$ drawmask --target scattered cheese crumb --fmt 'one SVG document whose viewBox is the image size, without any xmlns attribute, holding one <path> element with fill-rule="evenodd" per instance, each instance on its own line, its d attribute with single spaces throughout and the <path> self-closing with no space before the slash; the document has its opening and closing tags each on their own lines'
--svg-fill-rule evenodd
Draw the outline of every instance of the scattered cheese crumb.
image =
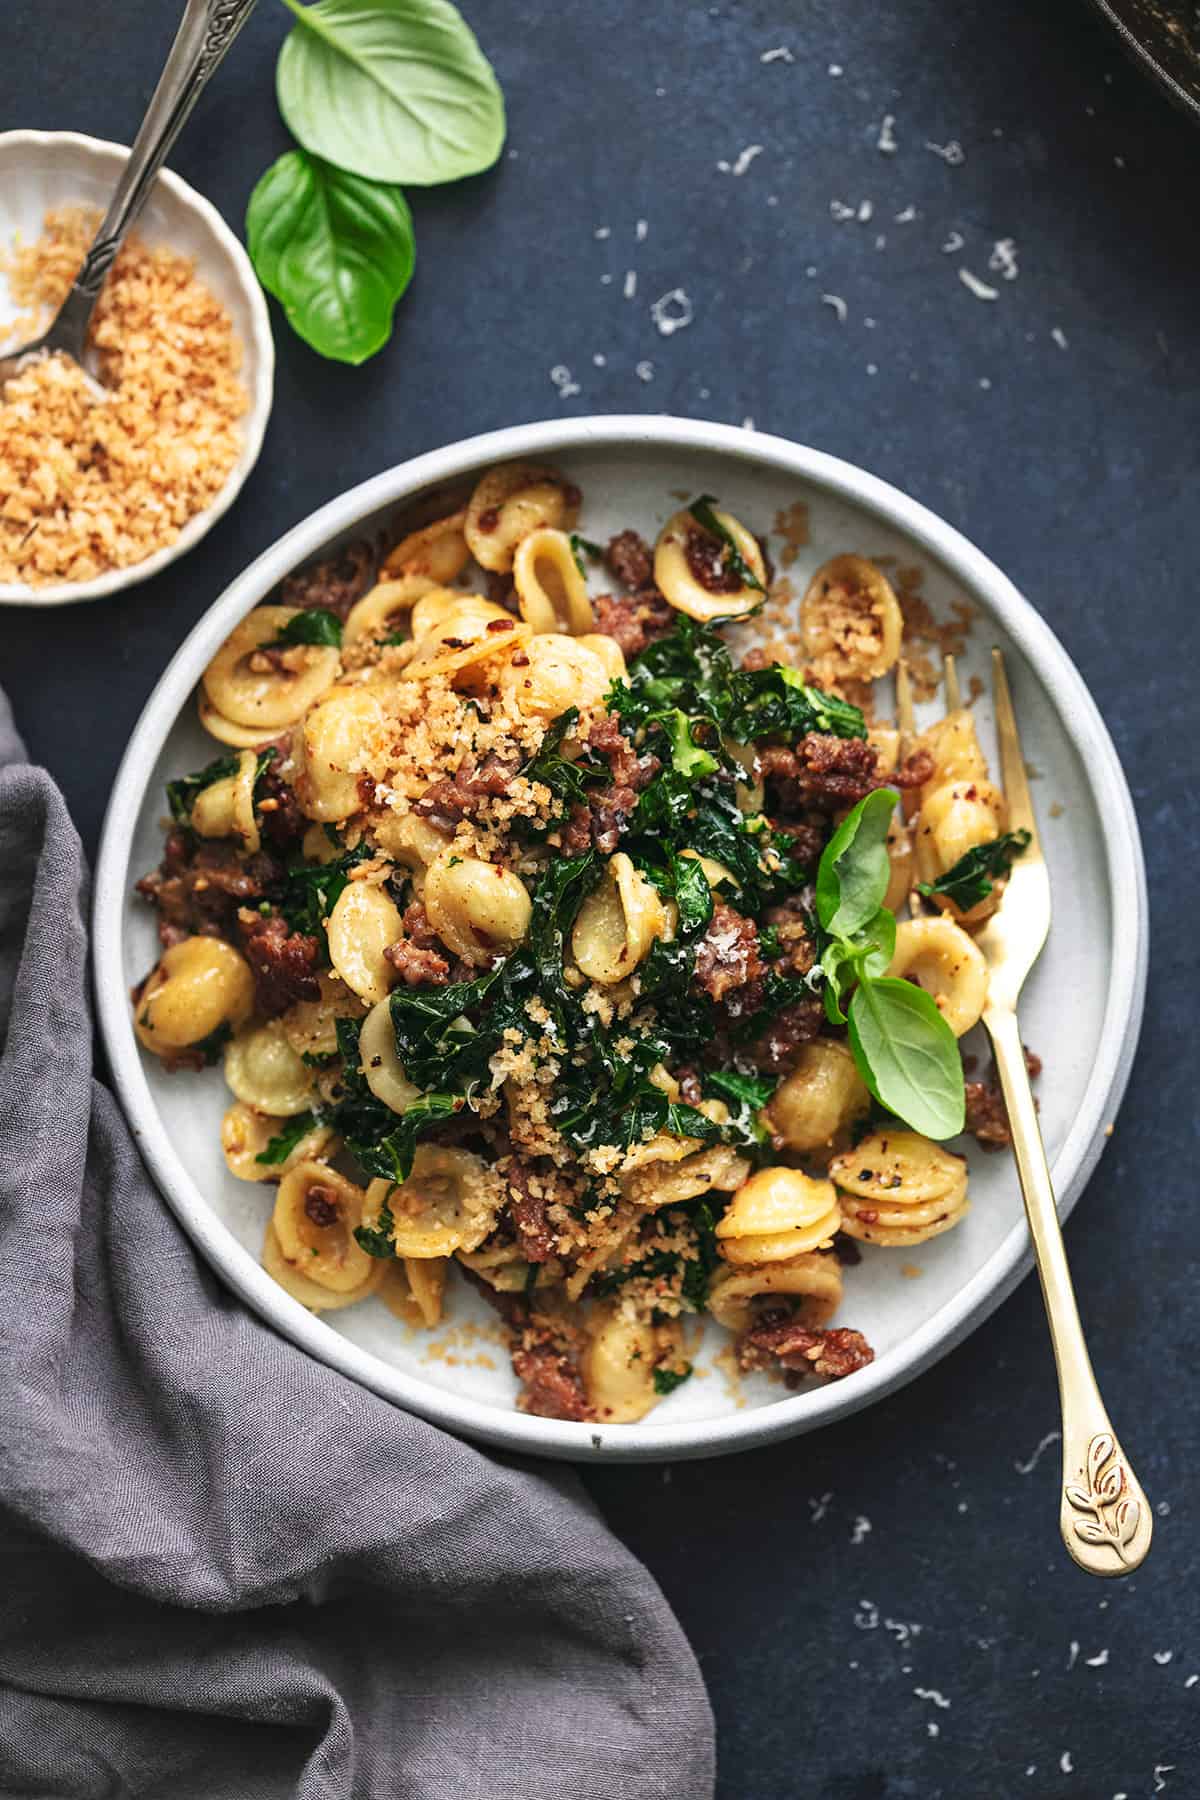
<svg viewBox="0 0 1200 1800">
<path fill-rule="evenodd" d="M 1080 1648 L 1079 1642 L 1073 1639 L 1070 1644 L 1068 1661 L 1066 1666 L 1068 1671 L 1072 1670 L 1077 1662 Z"/>
<path fill-rule="evenodd" d="M 946 144 L 942 145 L 927 140 L 924 147 L 951 166 L 959 166 L 966 162 L 966 154 L 959 140 L 951 139 Z"/>
<path fill-rule="evenodd" d="M 957 230 L 951 230 L 946 240 L 941 247 L 943 253 L 952 253 L 963 247 L 965 239 Z"/>
<path fill-rule="evenodd" d="M 894 133 L 895 119 L 894 115 L 885 114 L 881 122 L 876 147 L 883 154 L 894 154 L 898 147 Z"/>
<path fill-rule="evenodd" d="M 1200 1681 L 1200 1674 L 1193 1673 L 1185 1680 L 1184 1685 L 1186 1689 L 1190 1689 L 1196 1686 Z"/>
<path fill-rule="evenodd" d="M 839 222 L 855 218 L 855 208 L 837 199 L 830 199 L 830 214 L 833 219 Z"/>
<path fill-rule="evenodd" d="M 1017 259 L 1017 249 L 1014 239 L 1005 238 L 994 242 L 988 265 L 989 269 L 1000 273 L 1003 279 L 1014 280 L 1020 275 Z"/>
<path fill-rule="evenodd" d="M 678 330 L 686 327 L 692 322 L 694 315 L 693 303 L 684 289 L 678 287 L 660 296 L 650 307 L 651 315 L 661 335 L 668 337 Z"/>
<path fill-rule="evenodd" d="M 608 239 L 611 235 L 611 228 L 607 226 L 599 226 L 594 230 L 593 235 L 596 240 L 602 241 Z"/>
<path fill-rule="evenodd" d="M 637 286 L 637 275 L 635 270 L 627 270 L 624 279 L 623 290 L 624 298 L 629 301 L 636 296 Z"/>
<path fill-rule="evenodd" d="M 1072 1760 L 1071 1752 L 1068 1750 L 1063 1752 L 1060 1758 L 1060 1769 L 1062 1773 L 1067 1774 L 1074 1772 L 1074 1768 Z"/>
<path fill-rule="evenodd" d="M 904 223 L 913 222 L 918 216 L 917 209 L 911 203 L 900 212 L 894 215 L 894 222 L 903 224 Z"/>
<path fill-rule="evenodd" d="M 952 1703 L 938 1689 L 921 1687 L 914 1687 L 913 1692 L 916 1697 L 931 1701 L 939 1710 L 948 1710 Z"/>
<path fill-rule="evenodd" d="M 642 382 L 652 382 L 654 375 L 654 364 L 648 360 L 638 361 L 635 367 L 635 373 Z"/>
<path fill-rule="evenodd" d="M 958 271 L 959 279 L 978 300 L 985 301 L 995 301 L 998 297 L 998 290 L 989 286 L 965 267 L 960 267 Z"/>
<path fill-rule="evenodd" d="M 742 421 L 742 429 L 752 432 L 755 428 L 755 423 L 752 415 L 746 415 Z"/>
<path fill-rule="evenodd" d="M 940 1734 L 940 1728 L 936 1721 L 930 1719 L 926 1724 L 927 1735 L 932 1738 L 937 1738 Z"/>
<path fill-rule="evenodd" d="M 873 214 L 873 208 L 872 203 L 868 200 L 864 200 L 860 203 L 857 214 L 857 217 L 860 222 L 868 222 L 871 218 Z"/>
<path fill-rule="evenodd" d="M 570 369 L 562 364 L 553 367 L 550 372 L 550 379 L 558 391 L 560 399 L 567 399 L 577 395 L 582 391 L 578 383 L 573 380 Z"/>
<path fill-rule="evenodd" d="M 871 1521 L 864 1515 L 857 1515 L 852 1528 L 851 1539 L 852 1545 L 857 1546 L 861 1544 L 872 1529 Z"/>
<path fill-rule="evenodd" d="M 820 298 L 822 303 L 832 307 L 839 323 L 844 323 L 847 316 L 847 303 L 842 297 L 832 294 L 822 294 Z"/>
<path fill-rule="evenodd" d="M 789 64 L 794 63 L 795 58 L 791 50 L 786 46 L 778 46 L 763 52 L 760 56 L 760 62 L 766 64 L 781 62 Z"/>
<path fill-rule="evenodd" d="M 870 376 L 875 376 L 878 372 L 878 365 L 873 362 L 869 362 L 866 366 L 866 373 Z"/>
<path fill-rule="evenodd" d="M 1050 335 L 1052 340 L 1060 349 L 1065 350 L 1068 348 L 1068 340 L 1065 333 L 1061 327 L 1057 326 L 1051 329 Z"/>
<path fill-rule="evenodd" d="M 978 385 L 981 390 L 988 391 L 991 389 L 992 385 L 991 379 L 986 376 L 979 378 Z"/>
<path fill-rule="evenodd" d="M 742 149 L 732 164 L 724 160 L 718 161 L 717 166 L 718 171 L 740 177 L 746 173 L 754 159 L 763 152 L 764 146 L 760 144 L 751 144 Z"/>
<path fill-rule="evenodd" d="M 644 242 L 648 234 L 648 222 L 644 219 L 640 219 L 636 221 L 635 233 L 636 241 L 640 242 Z"/>
<path fill-rule="evenodd" d="M 593 365 L 598 368 L 605 368 L 607 360 L 603 353 L 594 353 L 592 357 Z"/>
<path fill-rule="evenodd" d="M 810 1523 L 815 1524 L 820 1523 L 825 1517 L 829 1509 L 833 1496 L 831 1492 L 827 1492 L 818 1497 L 810 1497 L 807 1502 L 810 1512 Z"/>
<path fill-rule="evenodd" d="M 1173 1651 L 1168 1650 L 1153 1653 L 1153 1659 L 1158 1666 L 1165 1666 L 1171 1662 L 1173 1658 Z"/>
<path fill-rule="evenodd" d="M 842 65 L 834 63 L 828 64 L 828 73 L 831 78 L 840 78 L 844 73 Z"/>
<path fill-rule="evenodd" d="M 1107 1665 L 1109 1658 L 1109 1649 L 1103 1648 L 1094 1656 L 1085 1659 L 1085 1666 L 1092 1667 L 1103 1667 Z"/>
<path fill-rule="evenodd" d="M 1061 1441 L 1061 1433 L 1058 1429 L 1046 1434 L 1040 1441 L 1029 1459 L 1024 1462 L 1016 1461 L 1013 1466 L 1018 1473 L 1026 1476 L 1032 1473 L 1044 1453 L 1052 1444 Z"/>
</svg>

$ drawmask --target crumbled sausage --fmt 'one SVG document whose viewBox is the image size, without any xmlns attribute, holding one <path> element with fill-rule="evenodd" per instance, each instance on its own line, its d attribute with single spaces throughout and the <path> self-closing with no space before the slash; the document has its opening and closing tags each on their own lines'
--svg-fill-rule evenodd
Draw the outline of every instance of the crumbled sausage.
<svg viewBox="0 0 1200 1800">
<path fill-rule="evenodd" d="M 450 962 L 442 952 L 442 946 L 430 923 L 423 902 L 412 901 L 401 916 L 405 935 L 395 943 L 385 948 L 384 957 L 397 971 L 407 986 L 444 985 L 449 981 L 451 973 Z"/>
<path fill-rule="evenodd" d="M 244 857 L 230 840 L 198 840 L 192 833 L 176 828 L 167 835 L 161 867 L 136 883 L 136 891 L 157 908 L 159 941 L 167 948 L 191 935 L 231 936 L 238 907 L 260 900 L 278 875 L 277 865 L 267 853 Z"/>
<path fill-rule="evenodd" d="M 874 1351 L 859 1331 L 847 1328 L 811 1329 L 786 1316 L 771 1314 L 752 1326 L 738 1338 L 737 1355 L 739 1366 L 746 1371 L 769 1369 L 777 1363 L 793 1375 L 815 1374 L 830 1380 L 844 1378 L 874 1361 Z"/>
<path fill-rule="evenodd" d="M 819 1035 L 824 1021 L 824 1010 L 822 1000 L 815 998 L 797 1002 L 782 1009 L 753 1042 L 747 1046 L 744 1053 L 748 1061 L 761 1070 L 780 1074 L 788 1072 L 796 1063 L 800 1049 Z"/>
<path fill-rule="evenodd" d="M 797 815 L 814 806 L 846 807 L 862 799 L 877 783 L 877 751 L 865 739 L 843 738 L 823 733 L 807 733 L 798 741 L 794 749 L 768 745 L 760 751 L 760 766 L 764 780 L 771 785 L 784 814 Z"/>
<path fill-rule="evenodd" d="M 308 1189 L 305 1197 L 304 1210 L 309 1220 L 320 1227 L 326 1227 L 334 1223 L 339 1215 L 338 1194 L 333 1188 L 321 1185 L 314 1185 Z"/>
<path fill-rule="evenodd" d="M 740 591 L 743 585 L 743 578 L 732 568 L 725 542 L 697 525 L 689 528 L 684 541 L 684 555 L 693 577 L 706 591 L 715 594 L 731 594 Z"/>
<path fill-rule="evenodd" d="M 1012 1139 L 1007 1110 L 998 1078 L 993 1067 L 986 1079 L 965 1082 L 966 1117 L 965 1129 L 974 1135 L 984 1150 L 1001 1151 L 1011 1147 Z M 1031 1079 L 1041 1074 L 1042 1066 L 1041 1059 L 1026 1048 L 1024 1053 L 1027 1069 Z"/>
<path fill-rule="evenodd" d="M 317 937 L 291 931 L 282 914 L 272 911 L 266 915 L 243 907 L 237 914 L 237 925 L 243 951 L 254 976 L 257 1011 L 264 1017 L 276 1017 L 295 1002 L 319 1000 L 321 991 L 316 972 L 320 958 L 320 946 Z"/>
<path fill-rule="evenodd" d="M 509 1213 L 518 1244 L 526 1261 L 532 1264 L 540 1264 L 550 1260 L 555 1250 L 556 1238 L 547 1221 L 548 1198 L 535 1174 L 526 1163 L 514 1157 L 504 1172 L 509 1194 Z"/>
<path fill-rule="evenodd" d="M 261 835 L 275 849 L 288 849 L 302 837 L 310 822 L 300 810 L 293 787 L 280 776 L 272 765 L 265 770 L 258 783 L 256 803 Z"/>
<path fill-rule="evenodd" d="M 564 1340 L 543 1324 L 531 1323 L 522 1331 L 511 1352 L 514 1371 L 523 1385 L 516 1404 L 519 1410 L 537 1416 L 578 1421 L 590 1420 L 593 1416 L 580 1371 Z"/>
<path fill-rule="evenodd" d="M 744 988 L 765 973 L 766 967 L 759 952 L 757 926 L 724 902 L 717 900 L 704 935 L 697 946 L 695 964 L 695 979 L 715 1001 L 724 1001 L 732 990 Z"/>
<path fill-rule="evenodd" d="M 816 960 L 816 947 L 807 910 L 800 896 L 793 896 L 788 900 L 767 910 L 764 922 L 775 931 L 780 947 L 780 955 L 771 965 L 779 972 L 798 977 L 808 975 Z"/>
<path fill-rule="evenodd" d="M 282 604 L 307 609 L 321 608 L 332 612 L 344 620 L 353 606 L 372 584 L 376 565 L 375 551 L 367 540 L 356 540 L 325 560 L 285 578 L 282 584 L 280 598 Z"/>
<path fill-rule="evenodd" d="M 437 829 L 451 833 L 464 816 L 471 816 L 477 811 L 480 801 L 505 794 L 520 766 L 520 755 L 491 752 L 478 764 L 473 756 L 465 756 L 454 774 L 435 781 L 416 802 L 413 809 L 417 815 L 426 819 Z"/>
<path fill-rule="evenodd" d="M 614 853 L 634 811 L 639 793 L 661 769 L 660 759 L 650 753 L 639 755 L 621 731 L 619 721 L 604 713 L 592 722 L 587 739 L 588 748 L 608 760 L 613 784 L 598 791 L 586 802 L 577 803 L 572 809 L 562 832 L 562 848 L 567 855 L 579 854 L 591 847 L 606 855 Z"/>
<path fill-rule="evenodd" d="M 654 579 L 654 562 L 652 549 L 636 530 L 627 529 L 611 537 L 604 555 L 605 563 L 616 580 L 633 593 L 652 586 Z"/>
<path fill-rule="evenodd" d="M 797 861 L 815 871 L 821 855 L 830 834 L 830 823 L 827 816 L 823 818 L 816 817 L 793 821 L 770 819 L 772 829 L 793 839 L 792 852 Z"/>
<path fill-rule="evenodd" d="M 648 586 L 631 595 L 617 596 L 603 594 L 594 598 L 595 626 L 597 632 L 613 637 L 627 660 L 637 655 L 651 642 L 667 634 L 674 623 L 674 611 L 656 587 Z"/>
</svg>

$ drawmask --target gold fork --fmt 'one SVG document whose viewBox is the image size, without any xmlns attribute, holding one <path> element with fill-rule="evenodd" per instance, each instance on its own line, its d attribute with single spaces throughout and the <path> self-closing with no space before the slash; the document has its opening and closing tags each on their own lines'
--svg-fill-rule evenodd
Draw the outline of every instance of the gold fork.
<svg viewBox="0 0 1200 1800">
<path fill-rule="evenodd" d="M 1010 830 L 1029 832 L 1029 844 L 1014 862 L 999 905 L 975 938 L 989 965 L 988 999 L 984 1014 L 1009 1119 L 1015 1156 L 1044 1299 L 1058 1376 L 1062 1421 L 1062 1484 L 1059 1526 L 1069 1554 L 1084 1571 L 1101 1576 L 1125 1575 L 1140 1565 L 1149 1550 L 1153 1525 L 1151 1509 L 1119 1443 L 1101 1399 L 1078 1312 L 1017 1019 L 1016 999 L 1048 936 L 1051 913 L 1049 878 L 1042 852 L 1002 653 L 992 650 L 993 690 L 1001 774 Z M 915 729 L 908 667 L 900 665 L 897 678 L 897 715 L 903 741 L 911 742 Z M 960 703 L 953 659 L 946 658 L 946 696 L 951 711 Z"/>
</svg>

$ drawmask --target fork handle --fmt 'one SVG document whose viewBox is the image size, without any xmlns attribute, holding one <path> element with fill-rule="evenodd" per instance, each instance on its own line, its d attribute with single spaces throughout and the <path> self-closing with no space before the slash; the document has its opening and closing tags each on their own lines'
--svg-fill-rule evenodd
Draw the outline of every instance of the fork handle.
<svg viewBox="0 0 1200 1800">
<path fill-rule="evenodd" d="M 1123 1576 L 1139 1566 L 1149 1550 L 1153 1526 L 1151 1508 L 1116 1437 L 1099 1392 L 1080 1321 L 1044 1147 L 1015 1011 L 995 1007 L 984 1014 L 1008 1112 L 1014 1149 L 1046 1309 L 1058 1377 L 1062 1419 L 1062 1485 L 1060 1527 L 1067 1550 L 1081 1569 L 1099 1576 Z"/>
<path fill-rule="evenodd" d="M 206 84 L 256 4 L 256 0 L 187 0 L 180 26 L 107 212 L 55 323 L 55 332 L 80 360 L 92 310 L 120 246 L 146 202 L 156 176 Z"/>
</svg>

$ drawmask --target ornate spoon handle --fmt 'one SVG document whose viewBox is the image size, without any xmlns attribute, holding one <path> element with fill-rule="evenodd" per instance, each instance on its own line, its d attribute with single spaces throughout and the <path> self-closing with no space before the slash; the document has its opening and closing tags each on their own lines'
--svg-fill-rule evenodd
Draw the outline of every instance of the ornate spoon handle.
<svg viewBox="0 0 1200 1800">
<path fill-rule="evenodd" d="M 145 203 L 156 176 L 198 98 L 255 5 L 257 0 L 187 0 L 181 24 L 110 204 L 83 265 L 50 332 L 55 345 L 81 360 L 90 315 L 120 245 Z"/>
<path fill-rule="evenodd" d="M 1080 1322 L 1015 1011 L 997 1007 L 985 1013 L 1012 1130 L 1013 1145 L 1038 1266 L 1058 1374 L 1062 1415 L 1063 1482 L 1059 1524 L 1068 1553 L 1082 1569 L 1099 1576 L 1125 1575 L 1140 1565 L 1149 1550 L 1153 1525 L 1151 1509 L 1114 1432 L 1100 1395 Z"/>
</svg>

